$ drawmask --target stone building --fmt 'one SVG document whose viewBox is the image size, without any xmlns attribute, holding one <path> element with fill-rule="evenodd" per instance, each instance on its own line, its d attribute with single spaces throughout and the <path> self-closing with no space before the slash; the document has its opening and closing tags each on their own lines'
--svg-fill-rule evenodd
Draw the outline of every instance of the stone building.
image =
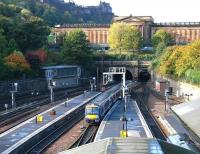
<svg viewBox="0 0 200 154">
<path fill-rule="evenodd" d="M 158 30 L 163 29 L 172 34 L 175 38 L 176 43 L 179 44 L 184 44 L 195 40 L 200 39 L 200 22 L 181 22 L 161 23 L 154 23 L 154 19 L 150 16 L 127 16 L 123 17 L 115 17 L 112 22 L 121 22 L 129 24 L 138 27 L 141 32 L 143 39 L 147 45 L 148 43 L 149 45 L 152 35 Z M 71 25 L 56 26 L 52 31 L 55 35 L 59 35 L 59 33 L 65 33 L 70 31 L 74 29 L 82 29 L 86 34 L 88 38 L 88 39 L 92 45 L 108 46 L 108 38 L 110 25 L 108 24 L 69 24 Z"/>
</svg>

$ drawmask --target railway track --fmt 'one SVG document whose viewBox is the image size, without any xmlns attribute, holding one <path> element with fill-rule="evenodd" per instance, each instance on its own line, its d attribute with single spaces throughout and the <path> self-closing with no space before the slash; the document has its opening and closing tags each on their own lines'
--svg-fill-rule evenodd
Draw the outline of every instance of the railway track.
<svg viewBox="0 0 200 154">
<path fill-rule="evenodd" d="M 50 95 L 49 97 L 49 92 L 45 93 L 42 94 L 44 95 L 38 94 L 40 95 L 31 95 L 16 97 L 16 104 L 17 106 L 21 106 L 25 104 L 27 104 L 27 102 L 34 102 L 46 99 L 51 100 L 49 99 Z M 81 87 L 76 87 L 60 90 L 55 91 L 54 94 L 55 94 L 55 98 L 60 97 L 69 93 L 71 93 L 77 90 L 78 89 L 85 89 L 90 87 L 88 86 L 83 86 Z M 0 111 L 4 110 L 5 108 L 4 109 L 4 104 L 8 104 L 8 107 L 11 108 L 11 99 L 12 98 L 8 99 L 1 100 L 0 107 Z"/>
<path fill-rule="evenodd" d="M 149 95 L 150 92 L 149 92 L 148 88 L 145 88 L 146 85 L 144 84 L 142 87 L 142 92 L 138 92 L 133 94 L 134 99 L 136 99 L 139 107 L 140 107 L 140 109 L 147 123 L 148 124 L 151 131 L 154 136 L 155 137 L 166 141 L 167 136 L 165 134 L 154 117 L 151 112 L 150 112 L 147 104 Z"/>
<path fill-rule="evenodd" d="M 98 126 L 92 125 L 88 125 L 88 126 L 82 134 L 78 140 L 74 141 L 76 142 L 72 144 L 69 149 L 73 148 L 86 144 L 93 142 L 94 139 L 97 131 L 98 130 Z"/>
<path fill-rule="evenodd" d="M 0 133 L 2 133 L 11 128 L 28 119 L 40 113 L 42 111 L 40 110 L 41 106 L 49 105 L 48 106 L 47 108 L 53 107 L 51 106 L 53 105 L 49 104 L 50 100 L 49 98 L 47 99 L 45 99 L 38 102 L 28 104 L 10 112 L 6 114 L 1 115 L 0 118 Z M 68 97 L 72 97 L 81 94 L 83 92 L 82 87 L 80 91 L 77 91 L 77 87 L 76 89 L 70 91 L 70 93 L 68 90 Z M 62 95 L 58 96 L 57 94 L 56 99 L 57 100 L 61 100 L 65 98 L 67 97 L 64 95 Z M 54 105 L 58 104 L 60 102 L 55 103 Z"/>
<path fill-rule="evenodd" d="M 65 120 L 62 125 L 52 132 L 46 136 L 36 144 L 34 145 L 25 152 L 25 154 L 39 154 L 41 153 L 46 149 L 54 142 L 65 133 L 68 131 L 77 123 L 82 119 L 83 119 L 84 115 L 84 108 L 80 110 L 78 110 L 80 111 L 75 114 L 78 116 L 72 116 Z"/>
</svg>

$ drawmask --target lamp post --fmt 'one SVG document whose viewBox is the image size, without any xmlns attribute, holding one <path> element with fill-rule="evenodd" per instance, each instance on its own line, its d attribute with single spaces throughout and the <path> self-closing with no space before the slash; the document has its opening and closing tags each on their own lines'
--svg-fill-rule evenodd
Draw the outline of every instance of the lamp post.
<svg viewBox="0 0 200 154">
<path fill-rule="evenodd" d="M 104 58 L 105 48 L 102 48 L 102 50 L 100 50 L 101 54 L 101 68 L 100 73 L 101 71 L 100 80 L 100 89 L 102 89 L 103 83 L 103 77 L 104 63 Z"/>
<path fill-rule="evenodd" d="M 96 91 L 96 77 L 91 78 L 93 79 L 93 90 Z"/>
<path fill-rule="evenodd" d="M 94 91 L 94 89 L 97 90 L 95 89 L 96 85 L 96 77 L 92 77 L 91 79 L 90 77 L 90 81 L 91 91 Z"/>
<path fill-rule="evenodd" d="M 52 80 L 49 80 L 49 84 L 50 94 L 51 103 L 53 104 L 54 100 L 54 94 L 53 89 L 56 85 L 56 82 Z"/>
<path fill-rule="evenodd" d="M 128 137 L 128 133 L 127 122 L 128 121 L 127 116 L 127 98 L 129 95 L 128 87 L 127 86 L 123 89 L 125 89 L 124 102 L 123 111 L 123 115 L 120 119 L 123 123 L 122 133 L 123 132 L 125 131 L 125 136 L 122 137 Z"/>
<path fill-rule="evenodd" d="M 168 99 L 169 96 L 167 95 L 169 94 L 168 89 L 165 89 L 165 111 L 167 111 L 167 105 L 169 97 Z"/>
<path fill-rule="evenodd" d="M 11 92 L 12 104 L 12 108 L 15 108 L 16 106 L 15 98 L 15 94 L 18 90 L 18 83 L 12 83 L 11 87 L 11 91 L 9 92 Z"/>
<path fill-rule="evenodd" d="M 194 95 L 192 94 L 185 94 L 186 97 L 187 95 L 188 102 L 191 95 L 192 96 Z"/>
</svg>

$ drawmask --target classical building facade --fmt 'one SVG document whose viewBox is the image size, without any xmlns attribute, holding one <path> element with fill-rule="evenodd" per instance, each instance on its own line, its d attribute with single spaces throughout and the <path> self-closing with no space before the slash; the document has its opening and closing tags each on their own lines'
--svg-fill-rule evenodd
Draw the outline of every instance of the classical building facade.
<svg viewBox="0 0 200 154">
<path fill-rule="evenodd" d="M 154 19 L 150 16 L 128 16 L 124 17 L 115 17 L 112 22 L 121 22 L 125 23 L 138 27 L 138 28 L 141 32 L 143 39 L 147 44 L 150 42 L 151 38 L 156 31 L 161 29 L 165 30 L 173 35 L 177 44 L 187 43 L 195 40 L 200 39 L 200 22 L 189 22 L 161 23 L 154 23 Z M 68 25 L 56 26 L 52 31 L 56 37 L 60 33 L 67 33 L 75 29 L 82 29 L 86 34 L 88 38 L 88 39 L 92 45 L 108 46 L 108 38 L 110 25 L 108 24 L 72 24 Z"/>
<path fill-rule="evenodd" d="M 96 46 L 96 45 L 104 47 L 108 47 L 108 33 L 110 26 L 109 24 L 69 24 L 61 26 L 56 26 L 53 30 L 54 35 L 57 36 L 61 33 L 68 33 L 73 30 L 76 29 L 80 29 L 84 31 L 85 32 L 88 39 L 91 45 Z"/>
</svg>

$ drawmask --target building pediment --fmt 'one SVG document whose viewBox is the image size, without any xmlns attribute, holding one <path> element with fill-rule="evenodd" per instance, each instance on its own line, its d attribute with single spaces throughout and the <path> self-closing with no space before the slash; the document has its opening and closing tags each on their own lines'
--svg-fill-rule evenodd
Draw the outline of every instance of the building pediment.
<svg viewBox="0 0 200 154">
<path fill-rule="evenodd" d="M 150 16 L 127 16 L 125 17 L 114 17 L 114 22 L 123 22 L 127 23 L 134 22 L 143 22 L 148 21 L 153 22 L 153 18 Z"/>
</svg>

